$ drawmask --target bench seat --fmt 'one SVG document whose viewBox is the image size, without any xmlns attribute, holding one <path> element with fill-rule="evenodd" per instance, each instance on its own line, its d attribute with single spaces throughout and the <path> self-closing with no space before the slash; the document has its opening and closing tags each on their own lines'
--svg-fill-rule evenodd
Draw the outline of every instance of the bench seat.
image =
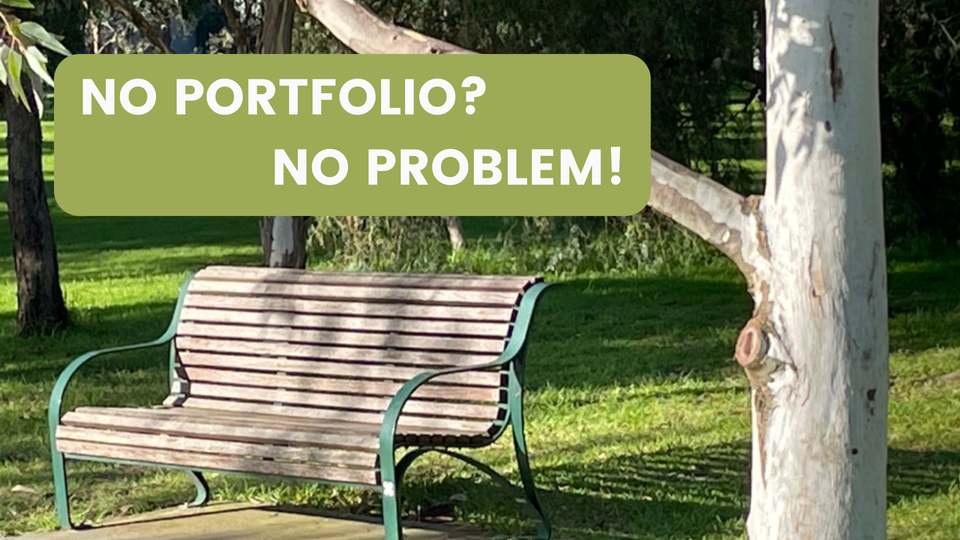
<svg viewBox="0 0 960 540">
<path fill-rule="evenodd" d="M 60 452 L 75 457 L 96 457 L 210 470 L 286 476 L 376 486 L 377 480 L 380 424 L 359 423 L 336 420 L 311 420 L 296 416 L 166 406 L 155 408 L 117 408 L 85 407 L 66 413 L 57 430 L 57 447 Z M 489 444 L 492 435 L 488 432 L 470 435 L 458 430 L 437 428 L 424 432 L 398 432 L 398 446 L 474 447 Z"/>
<path fill-rule="evenodd" d="M 538 277 L 321 272 L 269 268 L 209 267 L 195 274 L 183 288 L 167 333 L 152 342 L 90 352 L 72 361 L 58 379 L 51 396 L 49 419 L 57 514 L 62 528 L 72 528 L 64 460 L 77 459 L 184 469 L 198 488 L 197 504 L 204 504 L 209 496 L 204 471 L 268 475 L 368 487 L 382 493 L 387 539 L 400 540 L 398 493 L 403 474 L 413 460 L 429 450 L 453 455 L 495 476 L 497 472 L 454 450 L 488 446 L 511 429 L 527 504 L 539 526 L 540 539 L 549 538 L 549 527 L 534 491 L 523 432 L 522 387 L 527 333 L 536 299 L 546 286 Z M 169 349 L 169 396 L 153 407 L 84 407 L 63 412 L 63 394 L 76 371 L 90 360 L 107 354 L 161 346 Z"/>
</svg>

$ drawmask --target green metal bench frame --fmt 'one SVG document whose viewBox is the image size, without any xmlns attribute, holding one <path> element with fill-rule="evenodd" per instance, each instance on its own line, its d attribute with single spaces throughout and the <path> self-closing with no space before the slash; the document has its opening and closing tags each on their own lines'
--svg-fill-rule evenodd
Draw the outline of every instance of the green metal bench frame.
<svg viewBox="0 0 960 540">
<path fill-rule="evenodd" d="M 406 453 L 398 462 L 396 458 L 397 445 L 395 435 L 400 414 L 407 401 L 419 387 L 437 377 L 450 374 L 499 368 L 507 378 L 507 399 L 505 417 L 499 424 L 499 429 L 488 442 L 492 444 L 511 428 L 522 488 L 515 500 L 523 506 L 536 524 L 538 540 L 551 539 L 551 527 L 538 497 L 530 464 L 524 431 L 523 387 L 527 334 L 536 304 L 541 294 L 551 284 L 542 282 L 533 285 L 523 294 L 506 348 L 496 360 L 483 365 L 428 371 L 416 376 L 405 383 L 391 401 L 385 413 L 379 436 L 380 486 L 372 486 L 320 481 L 325 484 L 350 486 L 380 491 L 382 498 L 385 540 L 402 540 L 399 500 L 400 488 L 405 473 L 416 459 L 431 451 L 456 458 L 475 467 L 511 490 L 517 490 L 516 486 L 490 467 L 470 457 L 443 447 L 418 447 Z M 164 334 L 155 340 L 143 343 L 92 351 L 75 358 L 61 373 L 52 391 L 48 413 L 49 432 L 55 491 L 55 505 L 59 526 L 64 529 L 72 529 L 66 468 L 66 459 L 152 467 L 186 472 L 197 489 L 197 497 L 185 506 L 201 506 L 209 502 L 210 494 L 203 472 L 246 474 L 228 470 L 198 469 L 134 461 L 63 454 L 56 449 L 56 433 L 62 414 L 63 397 L 73 377 L 80 368 L 92 359 L 110 354 L 150 348 L 170 344 L 169 365 L 169 380 L 172 387 L 175 377 L 176 350 L 173 343 L 191 276 L 183 285 L 169 326 Z"/>
</svg>

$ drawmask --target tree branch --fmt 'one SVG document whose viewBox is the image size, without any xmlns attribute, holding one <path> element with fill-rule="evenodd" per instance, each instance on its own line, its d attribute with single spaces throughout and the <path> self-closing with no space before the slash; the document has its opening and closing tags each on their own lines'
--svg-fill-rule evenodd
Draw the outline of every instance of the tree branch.
<svg viewBox="0 0 960 540">
<path fill-rule="evenodd" d="M 748 244 L 752 243 L 754 236 L 748 235 L 748 220 L 753 210 L 749 200 L 715 181 L 674 162 L 654 151 L 652 157 L 651 197 L 648 205 L 712 244 L 737 264 L 738 268 L 749 278 L 754 272 L 755 261 L 747 253 Z"/>
<path fill-rule="evenodd" d="M 361 54 L 475 54 L 475 52 L 457 46 L 384 21 L 378 16 L 367 8 L 358 0 L 297 0 L 300 7 L 327 27 L 337 38 L 354 51 Z"/>
<path fill-rule="evenodd" d="M 237 54 L 244 54 L 248 52 L 249 45 L 243 23 L 234 6 L 233 0 L 216 0 L 216 2 L 223 12 L 227 21 L 227 24 L 233 33 Z"/>
<path fill-rule="evenodd" d="M 173 54 L 173 52 L 166 43 L 163 42 L 157 29 L 148 21 L 143 16 L 137 9 L 123 0 L 107 0 L 108 3 L 115 9 L 121 12 L 130 22 L 136 26 L 143 36 L 161 52 L 165 54 Z"/>
<path fill-rule="evenodd" d="M 713 180 L 701 175 L 653 151 L 652 158 L 652 177 L 650 206 L 705 239 L 734 261 L 751 283 L 754 277 L 757 254 L 764 251 L 763 236 L 758 229 L 759 219 L 754 198 L 747 199 Z M 362 5 L 359 0 L 296 0 L 301 8 L 317 19 L 350 48 L 359 53 L 437 54 L 444 53 L 473 53 L 459 47 L 386 22 Z"/>
</svg>

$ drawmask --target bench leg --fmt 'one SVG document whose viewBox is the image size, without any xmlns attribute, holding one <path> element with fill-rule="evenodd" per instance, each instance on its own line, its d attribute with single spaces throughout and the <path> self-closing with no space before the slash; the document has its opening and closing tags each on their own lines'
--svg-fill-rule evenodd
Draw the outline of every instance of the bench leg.
<svg viewBox="0 0 960 540">
<path fill-rule="evenodd" d="M 400 518 L 400 514 L 398 500 L 398 496 L 388 496 L 384 493 L 382 501 L 383 516 L 385 535 L 385 540 L 402 540 L 403 536 L 402 525 Z"/>
<path fill-rule="evenodd" d="M 399 504 L 399 483 L 402 477 L 397 473 L 395 449 L 391 446 L 380 449 L 380 473 L 382 493 L 382 509 L 385 534 L 385 540 L 402 540 L 403 535 Z"/>
<path fill-rule="evenodd" d="M 54 481 L 55 495 L 55 507 L 59 528 L 68 530 L 73 528 L 70 512 L 67 481 L 64 456 L 56 450 L 55 441 L 52 441 L 52 465 Z"/>
<path fill-rule="evenodd" d="M 518 467 L 523 485 L 523 491 L 528 503 L 533 511 L 532 513 L 537 519 L 538 540 L 549 540 L 552 534 L 551 527 L 539 500 L 532 471 L 529 462 L 524 430 L 524 423 L 522 407 L 516 405 L 511 412 L 511 422 L 513 429 L 514 446 L 518 463 Z"/>
<path fill-rule="evenodd" d="M 210 498 L 209 486 L 203 475 L 198 471 L 193 471 L 191 470 L 186 472 L 196 488 L 197 492 L 196 498 L 193 502 L 183 505 L 187 508 L 199 507 L 204 506 L 209 502 Z"/>
</svg>

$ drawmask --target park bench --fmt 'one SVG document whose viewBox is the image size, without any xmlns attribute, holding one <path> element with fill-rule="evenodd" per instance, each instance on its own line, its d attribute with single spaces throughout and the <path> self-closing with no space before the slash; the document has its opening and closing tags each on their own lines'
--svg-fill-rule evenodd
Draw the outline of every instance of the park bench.
<svg viewBox="0 0 960 540">
<path fill-rule="evenodd" d="M 168 331 L 152 342 L 91 352 L 76 358 L 61 374 L 51 396 L 49 419 L 57 517 L 62 528 L 72 528 L 64 460 L 72 459 L 164 467 L 185 471 L 197 487 L 196 506 L 209 500 L 205 471 L 257 474 L 367 487 L 381 492 L 386 539 L 402 538 L 398 500 L 403 475 L 415 458 L 432 451 L 457 457 L 510 485 L 491 468 L 454 450 L 487 446 L 511 429 L 523 488 L 517 500 L 532 513 L 541 539 L 550 538 L 550 528 L 538 500 L 528 460 L 523 427 L 522 386 L 527 333 L 537 298 L 547 285 L 534 277 L 308 272 L 299 270 L 209 266 L 184 284 Z M 72 377 L 83 364 L 104 354 L 168 345 L 171 393 L 162 404 L 151 408 L 81 407 L 63 414 L 61 401 Z M 399 449 L 408 449 L 397 462 Z"/>
</svg>

